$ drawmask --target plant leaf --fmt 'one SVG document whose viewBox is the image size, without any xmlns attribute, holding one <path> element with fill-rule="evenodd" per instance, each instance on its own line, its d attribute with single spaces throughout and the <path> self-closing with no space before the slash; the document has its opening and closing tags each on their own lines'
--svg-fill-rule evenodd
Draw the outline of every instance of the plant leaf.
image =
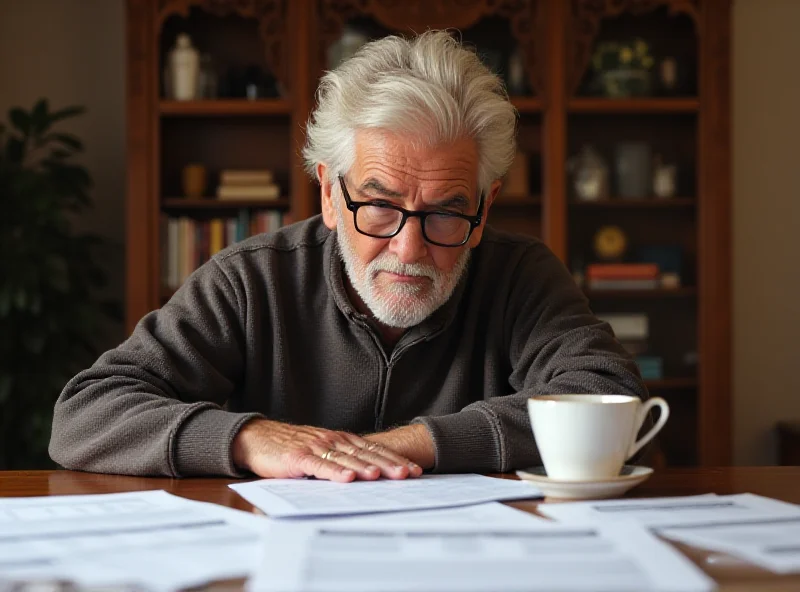
<svg viewBox="0 0 800 592">
<path fill-rule="evenodd" d="M 48 138 L 52 137 L 53 139 L 58 141 L 67 147 L 75 151 L 82 151 L 84 147 L 83 143 L 75 136 L 71 134 L 63 133 L 55 133 L 48 136 Z"/>
<path fill-rule="evenodd" d="M 49 123 L 52 124 L 58 121 L 72 117 L 82 114 L 86 111 L 85 107 L 81 106 L 72 106 L 54 112 L 49 115 Z"/>
<path fill-rule="evenodd" d="M 36 103 L 30 114 L 30 122 L 32 135 L 40 135 L 49 125 L 48 108 L 48 104 L 47 100 L 43 98 Z"/>
<path fill-rule="evenodd" d="M 6 144 L 6 149 L 5 151 L 6 157 L 11 164 L 21 164 L 25 156 L 25 144 L 22 140 L 15 136 L 10 136 Z"/>
<path fill-rule="evenodd" d="M 26 136 L 29 134 L 31 122 L 31 116 L 21 108 L 12 108 L 9 113 L 9 118 L 14 127 Z"/>
</svg>

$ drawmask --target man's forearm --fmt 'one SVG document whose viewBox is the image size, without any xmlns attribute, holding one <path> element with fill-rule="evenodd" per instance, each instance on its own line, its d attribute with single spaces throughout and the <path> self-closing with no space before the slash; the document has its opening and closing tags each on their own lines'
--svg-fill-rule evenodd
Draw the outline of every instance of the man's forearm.
<svg viewBox="0 0 800 592">
<path fill-rule="evenodd" d="M 414 424 L 385 432 L 368 435 L 364 438 L 387 447 L 414 462 L 426 470 L 432 469 L 435 463 L 435 450 L 433 441 L 426 427 L 420 424 Z"/>
</svg>

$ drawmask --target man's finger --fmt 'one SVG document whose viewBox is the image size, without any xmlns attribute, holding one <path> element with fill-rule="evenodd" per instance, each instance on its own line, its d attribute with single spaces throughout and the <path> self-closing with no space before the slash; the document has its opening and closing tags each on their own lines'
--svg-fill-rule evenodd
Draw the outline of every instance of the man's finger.
<svg viewBox="0 0 800 592">
<path fill-rule="evenodd" d="M 331 449 L 321 455 L 324 460 L 328 460 L 355 471 L 359 479 L 366 480 L 375 480 L 381 477 L 381 469 L 377 466 L 361 459 L 347 451 L 341 451 L 337 449 Z"/>
<path fill-rule="evenodd" d="M 307 475 L 321 479 L 339 482 L 352 482 L 357 476 L 355 471 L 330 460 L 326 460 L 318 456 L 311 454 L 306 454 L 300 460 L 299 465 Z"/>
<path fill-rule="evenodd" d="M 395 453 L 384 453 L 386 449 L 373 444 L 371 447 L 368 441 L 364 440 L 365 446 L 361 447 L 357 444 L 349 445 L 344 445 L 348 453 L 364 462 L 377 466 L 380 470 L 383 476 L 390 479 L 404 479 L 411 476 L 412 470 L 411 465 L 414 464 Z"/>
</svg>

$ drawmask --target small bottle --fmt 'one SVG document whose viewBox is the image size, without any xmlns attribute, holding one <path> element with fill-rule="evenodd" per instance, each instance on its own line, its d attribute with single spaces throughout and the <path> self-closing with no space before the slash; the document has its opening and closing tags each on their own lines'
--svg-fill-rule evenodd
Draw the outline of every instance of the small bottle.
<svg viewBox="0 0 800 592">
<path fill-rule="evenodd" d="M 190 37 L 186 34 L 180 34 L 177 38 L 176 45 L 169 53 L 169 77 L 172 87 L 172 95 L 175 100 L 193 100 L 197 98 L 199 73 L 199 53 L 192 45 Z"/>
</svg>

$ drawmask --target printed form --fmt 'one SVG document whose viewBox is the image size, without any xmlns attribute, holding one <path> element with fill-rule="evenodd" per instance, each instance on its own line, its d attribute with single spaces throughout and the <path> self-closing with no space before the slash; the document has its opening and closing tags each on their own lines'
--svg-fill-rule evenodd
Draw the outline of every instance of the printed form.
<svg viewBox="0 0 800 592">
<path fill-rule="evenodd" d="M 575 502 L 567 504 L 544 504 L 538 507 L 539 513 L 561 522 L 578 523 L 628 520 L 644 526 L 655 527 L 664 527 L 712 522 L 724 522 L 737 521 L 750 517 L 756 518 L 772 516 L 800 515 L 800 506 L 752 494 L 739 494 L 723 496 L 709 495 L 628 500 L 616 500 Z"/>
<path fill-rule="evenodd" d="M 779 573 L 800 572 L 800 506 L 753 494 L 740 494 L 724 496 L 705 496 L 588 502 L 539 506 L 540 513 L 564 523 L 579 524 L 603 522 L 614 523 L 623 520 L 641 525 L 666 538 L 704 549 L 730 554 Z"/>
<path fill-rule="evenodd" d="M 267 519 L 212 504 L 192 501 L 160 491 L 130 493 L 0 499 L 0 580 L 51 579 L 70 580 L 81 586 L 132 585 L 156 591 L 167 591 L 202 584 L 212 580 L 245 577 L 258 565 Z"/>
<path fill-rule="evenodd" d="M 280 520 L 270 524 L 270 540 L 257 573 L 248 583 L 249 592 L 417 592 L 457 592 L 587 591 L 643 591 L 696 592 L 715 589 L 714 582 L 671 547 L 635 525 L 580 527 L 535 521 L 516 526 L 446 526 L 356 525 L 344 520 L 339 524 L 321 525 L 313 522 Z"/>
<path fill-rule="evenodd" d="M 758 519 L 750 518 L 735 522 L 687 525 L 657 530 L 659 534 L 667 538 L 706 549 L 727 553 L 750 561 L 772 571 L 780 573 L 793 573 L 800 572 L 800 511 L 793 516 L 788 516 Z"/>
<path fill-rule="evenodd" d="M 538 489 L 523 481 L 493 478 L 474 474 L 461 475 L 425 475 L 415 479 L 397 480 L 357 481 L 349 483 L 336 483 L 328 481 L 308 479 L 269 479 L 228 485 L 249 502 L 273 518 L 347 515 L 395 511 L 430 509 L 460 506 L 495 501 L 518 499 L 541 498 L 542 494 Z"/>
</svg>

